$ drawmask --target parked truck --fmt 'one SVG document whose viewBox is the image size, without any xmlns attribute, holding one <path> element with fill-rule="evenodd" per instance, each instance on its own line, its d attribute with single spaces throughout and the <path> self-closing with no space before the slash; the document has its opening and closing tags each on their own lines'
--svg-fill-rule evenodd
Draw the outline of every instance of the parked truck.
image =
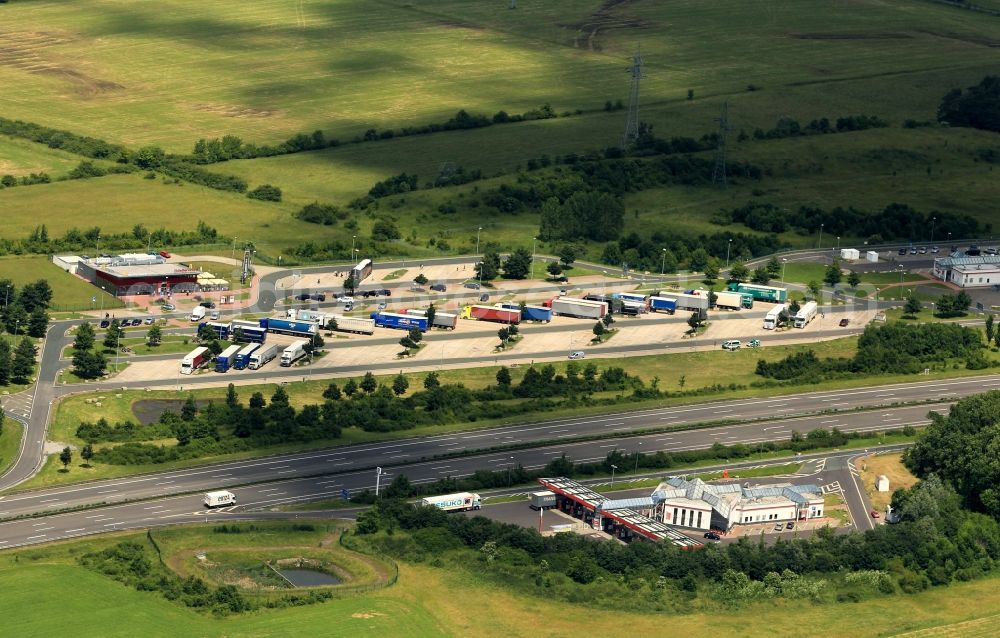
<svg viewBox="0 0 1000 638">
<path fill-rule="evenodd" d="M 337 331 L 369 335 L 373 334 L 376 323 L 373 319 L 361 317 L 353 317 L 341 315 L 327 315 L 327 320 L 324 326 L 329 324 L 330 320 L 335 320 Z"/>
<path fill-rule="evenodd" d="M 676 299 L 677 309 L 694 311 L 703 310 L 708 310 L 709 306 L 709 299 L 707 291 L 694 291 L 687 293 L 678 293 L 673 296 Z"/>
<path fill-rule="evenodd" d="M 375 312 L 371 314 L 370 318 L 374 320 L 376 326 L 380 327 L 398 329 L 409 330 L 413 328 L 418 328 L 422 332 L 426 332 L 428 328 L 428 322 L 426 317 L 417 316 L 398 313 L 380 312 Z"/>
<path fill-rule="evenodd" d="M 281 345 L 277 344 L 263 345 L 252 354 L 249 359 L 248 366 L 250 369 L 255 370 L 260 368 L 272 360 L 276 358 L 283 349 Z"/>
<path fill-rule="evenodd" d="M 457 327 L 459 316 L 453 313 L 447 313 L 436 311 L 433 318 L 431 325 L 435 327 L 450 329 L 454 329 Z M 427 317 L 427 310 L 419 309 L 408 309 L 401 312 L 408 315 L 422 317 Z"/>
<path fill-rule="evenodd" d="M 763 328 L 769 330 L 775 329 L 778 325 L 781 313 L 786 311 L 788 305 L 784 304 L 778 304 L 768 311 L 764 319 Z"/>
<path fill-rule="evenodd" d="M 181 361 L 181 374 L 191 375 L 196 370 L 204 365 L 211 355 L 207 347 L 199 347 L 183 357 Z"/>
<path fill-rule="evenodd" d="M 612 294 L 612 298 L 622 301 L 624 303 L 638 304 L 644 308 L 643 312 L 645 312 L 649 304 L 649 298 L 647 295 L 636 293 L 623 293 L 617 292 Z"/>
<path fill-rule="evenodd" d="M 206 325 L 209 328 L 214 332 L 216 338 L 220 340 L 227 341 L 230 339 L 231 333 L 231 324 L 226 322 L 217 322 L 212 321 L 208 322 L 204 322 L 200 323 L 198 328 L 199 334 Z"/>
<path fill-rule="evenodd" d="M 274 333 L 287 334 L 293 336 L 311 338 L 318 333 L 318 328 L 315 323 L 300 321 L 295 321 L 279 318 L 260 319 L 260 325 L 268 331 Z"/>
<path fill-rule="evenodd" d="M 305 348 L 308 342 L 304 340 L 298 340 L 285 348 L 281 355 L 280 364 L 283 367 L 289 367 L 307 354 Z"/>
<path fill-rule="evenodd" d="M 818 304 L 814 301 L 810 301 L 803 305 L 795 316 L 793 320 L 794 327 L 799 328 L 805 328 L 815 317 L 818 312 Z"/>
<path fill-rule="evenodd" d="M 751 309 L 753 306 L 753 296 L 748 293 L 729 291 L 716 292 L 716 307 L 737 310 L 742 308 Z"/>
<path fill-rule="evenodd" d="M 438 496 L 432 496 L 422 499 L 421 505 L 426 506 L 432 506 L 447 512 L 477 510 L 481 509 L 481 499 L 480 494 L 464 492 Z"/>
<path fill-rule="evenodd" d="M 548 491 L 537 492 L 531 493 L 529 507 L 534 510 L 550 509 L 556 506 L 556 496 L 554 492 Z"/>
<path fill-rule="evenodd" d="M 207 309 L 203 306 L 199 305 L 192 309 L 190 317 L 190 321 L 195 322 L 200 321 L 206 317 Z"/>
<path fill-rule="evenodd" d="M 651 311 L 658 312 L 663 311 L 673 315 L 676 312 L 678 304 L 676 298 L 654 296 L 649 298 L 649 306 Z"/>
<path fill-rule="evenodd" d="M 232 505 L 236 505 L 236 495 L 229 491 L 221 490 L 219 491 L 205 492 L 203 499 L 204 505 L 209 508 Z"/>
<path fill-rule="evenodd" d="M 250 364 L 250 358 L 255 351 L 261 347 L 261 344 L 255 343 L 251 343 L 242 347 L 237 353 L 233 362 L 233 368 L 240 370 L 244 369 Z"/>
<path fill-rule="evenodd" d="M 552 309 L 541 306 L 531 305 L 526 305 L 522 308 L 520 304 L 512 302 L 503 302 L 495 305 L 498 307 L 509 310 L 515 310 L 521 313 L 521 320 L 541 322 L 547 322 L 551 321 L 552 313 Z"/>
<path fill-rule="evenodd" d="M 230 328 L 233 340 L 239 342 L 250 342 L 263 343 L 266 341 L 267 329 L 261 326 L 259 321 L 233 320 L 230 324 Z"/>
<path fill-rule="evenodd" d="M 312 310 L 291 308 L 286 311 L 287 318 L 293 320 L 305 322 L 317 323 L 321 326 L 325 324 L 326 314 Z"/>
<path fill-rule="evenodd" d="M 784 303 L 787 299 L 787 288 L 767 286 L 756 284 L 734 282 L 727 286 L 729 291 L 748 293 L 752 295 L 754 300 L 775 303 Z"/>
<path fill-rule="evenodd" d="M 608 304 L 604 302 L 591 301 L 583 299 L 576 299 L 565 297 L 558 297 L 545 302 L 545 305 L 551 308 L 554 315 L 568 316 L 579 318 L 600 319 L 608 313 Z"/>
<path fill-rule="evenodd" d="M 225 373 L 232 367 L 235 361 L 235 357 L 242 348 L 240 345 L 231 345 L 216 357 L 215 368 L 215 372 Z"/>
<path fill-rule="evenodd" d="M 464 319 L 469 319 L 502 323 L 507 324 L 516 324 L 520 322 L 521 318 L 520 310 L 514 310 L 489 306 L 473 305 L 464 307 L 461 316 Z"/>
</svg>

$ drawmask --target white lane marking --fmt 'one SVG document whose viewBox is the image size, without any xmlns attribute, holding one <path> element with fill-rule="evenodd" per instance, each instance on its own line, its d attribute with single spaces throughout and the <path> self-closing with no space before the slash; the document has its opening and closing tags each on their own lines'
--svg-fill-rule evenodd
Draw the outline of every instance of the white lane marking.
<svg viewBox="0 0 1000 638">
<path fill-rule="evenodd" d="M 59 498 L 53 498 L 49 499 L 39 500 L 39 503 L 45 503 L 49 502 L 58 501 L 61 499 Z"/>
<path fill-rule="evenodd" d="M 439 466 L 434 466 L 429 469 L 436 469 L 434 470 L 450 468 L 452 466 L 448 465 L 443 465 Z"/>
<path fill-rule="evenodd" d="M 285 470 L 277 472 L 277 474 L 282 474 L 295 472 L 298 470 L 292 469 L 288 469 L 290 470 Z"/>
<path fill-rule="evenodd" d="M 24 540 L 31 540 L 40 538 L 44 538 L 46 537 L 45 533 L 40 535 L 28 537 Z"/>
<path fill-rule="evenodd" d="M 97 494 L 104 494 L 116 492 L 119 491 L 116 489 L 112 489 L 108 490 L 98 491 Z"/>
</svg>

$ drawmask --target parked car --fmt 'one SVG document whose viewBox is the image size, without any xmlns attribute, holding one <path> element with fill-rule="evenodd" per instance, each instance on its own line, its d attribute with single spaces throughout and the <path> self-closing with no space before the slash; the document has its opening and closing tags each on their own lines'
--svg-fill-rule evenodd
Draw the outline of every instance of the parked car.
<svg viewBox="0 0 1000 638">
<path fill-rule="evenodd" d="M 381 295 L 388 297 L 391 296 L 392 293 L 390 289 L 383 289 L 380 291 Z"/>
<path fill-rule="evenodd" d="M 465 287 L 470 289 L 479 290 L 481 287 L 479 283 L 471 282 L 465 284 Z"/>
<path fill-rule="evenodd" d="M 721 540 L 721 536 L 718 533 L 711 531 L 704 533 L 703 538 L 710 540 L 717 540 L 715 541 Z"/>
<path fill-rule="evenodd" d="M 840 328 L 841 327 L 845 327 L 849 325 L 849 319 L 847 318 L 842 318 L 839 323 Z"/>
<path fill-rule="evenodd" d="M 176 310 L 176 306 L 171 303 L 167 303 L 162 305 L 162 310 L 167 311 L 171 311 Z"/>
<path fill-rule="evenodd" d="M 936 245 L 931 248 L 931 252 L 935 254 L 939 253 L 940 248 Z"/>
<path fill-rule="evenodd" d="M 919 252 L 918 251 L 916 247 L 911 247 L 909 251 L 909 254 L 911 255 L 915 255 Z"/>
<path fill-rule="evenodd" d="M 568 357 L 570 359 L 581 359 L 585 358 L 585 352 L 583 351 L 575 351 L 571 353 L 570 353 Z"/>
<path fill-rule="evenodd" d="M 336 301 L 339 303 L 349 304 L 353 304 L 354 300 L 351 296 L 342 295 L 342 296 L 337 297 Z"/>
<path fill-rule="evenodd" d="M 742 345 L 741 341 L 737 340 L 728 340 L 723 342 L 722 346 L 721 346 L 723 350 L 734 351 L 739 349 Z"/>
<path fill-rule="evenodd" d="M 210 319 L 211 321 L 215 321 L 219 320 L 220 316 L 220 312 L 217 310 L 215 310 L 210 313 Z"/>
<path fill-rule="evenodd" d="M 321 302 L 325 302 L 326 300 L 326 295 L 323 293 L 318 293 L 310 295 L 310 299 Z"/>
<path fill-rule="evenodd" d="M 310 294 L 308 293 L 301 293 L 297 295 L 296 294 L 295 299 L 299 301 L 306 301 L 310 300 Z"/>
<path fill-rule="evenodd" d="M 165 251 L 161 251 L 160 250 L 159 255 L 164 258 L 167 259 L 171 258 L 171 254 L 169 252 Z"/>
<path fill-rule="evenodd" d="M 151 325 L 154 323 L 155 319 L 152 317 L 147 317 L 144 321 L 145 326 L 146 325 Z"/>
<path fill-rule="evenodd" d="M 559 296 L 566 296 L 567 294 L 567 290 L 565 289 L 560 289 L 559 294 Z"/>
<path fill-rule="evenodd" d="M 479 300 L 481 302 L 485 302 L 489 300 L 489 294 L 485 293 L 484 293 L 480 295 Z"/>
<path fill-rule="evenodd" d="M 983 250 L 988 255 L 997 255 L 998 253 L 998 249 L 994 247 L 990 247 Z"/>
<path fill-rule="evenodd" d="M 783 531 L 784 527 L 784 525 L 780 522 L 774 524 L 774 531 Z"/>
<path fill-rule="evenodd" d="M 923 246 L 919 248 L 919 253 L 922 254 L 926 254 L 928 251 L 927 247 Z"/>
<path fill-rule="evenodd" d="M 104 320 L 100 321 L 99 327 L 102 328 L 108 328 L 110 324 L 110 320 Z"/>
<path fill-rule="evenodd" d="M 445 284 L 434 284 L 430 286 L 431 291 L 435 291 L 442 292 L 446 292 L 447 288 Z"/>
<path fill-rule="evenodd" d="M 131 320 L 131 325 L 134 326 L 138 326 L 142 325 L 142 319 L 140 318 L 135 318 Z"/>
<path fill-rule="evenodd" d="M 381 311 L 386 309 L 388 303 L 384 302 L 380 302 L 378 305 L 377 310 Z"/>
<path fill-rule="evenodd" d="M 880 514 L 877 510 L 873 510 L 869 513 L 873 519 L 878 519 L 880 518 Z"/>
<path fill-rule="evenodd" d="M 793 530 L 795 526 L 794 522 L 790 521 L 788 522 L 787 522 L 785 527 L 786 527 L 787 530 Z"/>
<path fill-rule="evenodd" d="M 899 255 L 905 255 L 907 251 L 905 247 L 899 249 L 898 252 Z"/>
<path fill-rule="evenodd" d="M 747 343 L 748 347 L 752 348 L 756 348 L 760 347 L 761 343 L 758 339 L 752 339 Z"/>
<path fill-rule="evenodd" d="M 208 300 L 200 302 L 200 305 L 208 309 L 214 309 L 216 306 L 215 302 Z"/>
<path fill-rule="evenodd" d="M 360 293 L 362 298 L 366 299 L 378 295 L 378 291 L 373 291 L 367 290 L 369 291 L 363 291 Z"/>
<path fill-rule="evenodd" d="M 349 312 L 353 310 L 354 306 L 353 307 L 353 303 L 347 303 L 344 308 L 345 312 Z"/>
</svg>

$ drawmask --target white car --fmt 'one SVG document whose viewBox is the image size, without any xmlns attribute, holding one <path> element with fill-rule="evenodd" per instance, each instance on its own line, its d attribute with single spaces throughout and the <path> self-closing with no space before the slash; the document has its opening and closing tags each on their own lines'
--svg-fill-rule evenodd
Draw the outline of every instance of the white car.
<svg viewBox="0 0 1000 638">
<path fill-rule="evenodd" d="M 721 347 L 724 350 L 734 351 L 740 349 L 742 345 L 741 341 L 737 340 L 728 340 L 724 341 Z"/>
<path fill-rule="evenodd" d="M 577 351 L 570 353 L 568 357 L 570 359 L 581 359 L 585 358 L 585 352 L 583 351 Z"/>
<path fill-rule="evenodd" d="M 349 304 L 353 304 L 354 300 L 353 297 L 347 296 L 340 296 L 336 299 L 338 303 Z"/>
</svg>

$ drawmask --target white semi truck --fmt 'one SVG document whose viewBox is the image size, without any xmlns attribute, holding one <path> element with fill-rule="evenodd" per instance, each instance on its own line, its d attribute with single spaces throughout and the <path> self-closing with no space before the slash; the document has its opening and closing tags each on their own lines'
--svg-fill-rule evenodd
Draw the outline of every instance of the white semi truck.
<svg viewBox="0 0 1000 638">
<path fill-rule="evenodd" d="M 787 308 L 787 304 L 778 304 L 771 309 L 765 316 L 763 324 L 763 329 L 772 330 L 777 328 L 780 316 Z"/>
<path fill-rule="evenodd" d="M 447 512 L 460 511 L 468 511 L 481 509 L 481 499 L 480 494 L 464 492 L 452 494 L 427 497 L 421 500 L 421 505 L 426 506 L 432 506 Z"/>
<path fill-rule="evenodd" d="M 283 367 L 289 367 L 298 360 L 305 356 L 306 353 L 305 348 L 308 342 L 303 340 L 299 340 L 286 347 L 282 353 L 280 360 L 280 365 Z"/>
<path fill-rule="evenodd" d="M 810 301 L 803 305 L 795 316 L 793 322 L 795 328 L 805 328 L 815 317 L 818 311 L 818 304 L 814 301 Z"/>
<path fill-rule="evenodd" d="M 262 346 L 252 353 L 249 360 L 248 367 L 254 370 L 258 369 L 277 357 L 282 350 L 280 344 L 273 344 Z"/>
</svg>

